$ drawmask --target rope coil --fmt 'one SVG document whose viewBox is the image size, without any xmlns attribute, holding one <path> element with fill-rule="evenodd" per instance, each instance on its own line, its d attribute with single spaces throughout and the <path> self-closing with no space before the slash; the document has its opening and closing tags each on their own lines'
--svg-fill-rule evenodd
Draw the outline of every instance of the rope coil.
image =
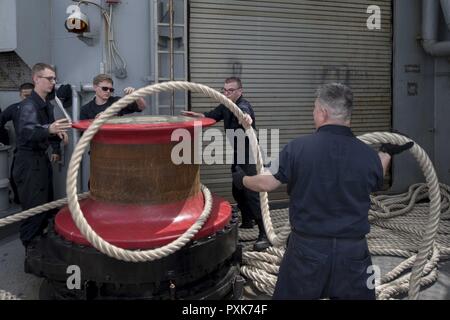
<svg viewBox="0 0 450 320">
<path fill-rule="evenodd" d="M 425 175 L 426 183 L 430 196 L 429 214 L 425 229 L 422 233 L 404 226 L 396 226 L 397 229 L 415 234 L 422 237 L 418 252 L 414 259 L 410 279 L 404 281 L 401 286 L 394 284 L 395 290 L 389 288 L 389 294 L 381 294 L 377 297 L 381 299 L 394 294 L 397 294 L 406 288 L 408 289 L 408 295 L 410 299 L 415 300 L 419 298 L 420 287 L 436 277 L 430 276 L 422 278 L 424 270 L 427 266 L 427 257 L 433 249 L 435 239 L 438 231 L 441 211 L 441 204 L 439 184 L 435 170 L 428 156 L 422 148 L 418 145 L 414 144 L 410 151 L 416 159 Z M 267 193 L 260 193 L 262 213 L 264 225 L 269 239 L 274 246 L 279 247 L 284 247 L 290 231 L 289 221 L 287 220 L 284 226 L 279 231 L 279 235 L 275 235 L 268 207 L 268 202 Z M 391 143 L 400 145 L 412 141 L 411 139 L 398 134 L 376 132 L 357 137 L 366 144 Z M 401 215 L 412 208 L 412 204 L 392 214 L 388 205 L 379 199 L 375 199 L 375 204 L 379 206 L 384 212 L 378 213 L 371 210 L 369 219 L 373 220 L 384 216 L 390 218 Z M 374 224 L 385 226 L 390 224 L 378 221 Z M 259 281 L 257 276 L 249 277 L 255 281 Z M 251 269 L 246 269 L 246 274 L 251 274 Z M 438 254 L 436 262 L 432 265 L 435 267 L 439 258 Z M 415 190 L 418 195 L 422 190 Z M 258 173 L 261 173 L 259 166 Z M 247 258 L 246 253 L 243 258 Z M 275 288 L 271 288 L 271 293 Z M 446 253 L 449 249 L 445 248 Z"/>
<path fill-rule="evenodd" d="M 432 163 L 422 148 L 416 144 L 409 150 L 417 160 L 425 175 L 427 185 L 411 186 L 407 193 L 396 197 L 385 196 L 371 197 L 372 207 L 369 213 L 369 219 L 376 228 L 382 227 L 400 231 L 419 237 L 419 247 L 415 255 L 416 245 L 410 249 L 387 248 L 383 242 L 378 239 L 380 235 L 386 237 L 384 229 L 376 229 L 368 236 L 371 254 L 399 256 L 408 259 L 383 277 L 383 284 L 376 288 L 378 299 L 387 299 L 402 292 L 409 291 L 409 299 L 418 299 L 420 286 L 432 283 L 437 278 L 436 265 L 442 255 L 450 255 L 450 245 L 436 244 L 435 240 L 440 230 L 449 233 L 450 226 L 446 225 L 439 227 L 441 208 L 447 211 L 441 215 L 448 219 L 450 215 L 450 197 L 444 197 L 441 204 L 441 193 L 448 195 L 450 187 L 439 185 Z M 89 143 L 101 126 L 111 117 L 127 105 L 145 96 L 165 91 L 178 90 L 188 90 L 203 94 L 225 105 L 238 119 L 244 126 L 250 141 L 251 150 L 257 162 L 257 172 L 261 175 L 263 168 L 262 154 L 257 146 L 256 135 L 252 127 L 245 124 L 243 112 L 232 102 L 222 94 L 204 85 L 180 81 L 174 81 L 149 86 L 138 90 L 120 99 L 99 116 L 85 132 L 74 150 L 69 166 L 66 188 L 68 197 L 0 220 L 1 227 L 50 209 L 59 207 L 68 203 L 74 221 L 83 235 L 95 248 L 111 257 L 125 261 L 139 262 L 156 260 L 173 253 L 187 243 L 201 228 L 208 218 L 211 207 L 211 195 L 207 187 L 201 186 L 205 199 L 205 208 L 196 223 L 174 242 L 158 249 L 143 251 L 135 251 L 125 250 L 114 246 L 101 239 L 88 224 L 81 211 L 78 201 L 90 194 L 77 195 L 77 178 L 81 158 Z M 252 265 L 241 266 L 241 274 L 254 281 L 255 288 L 272 295 L 277 278 L 275 274 L 283 256 L 285 243 L 290 233 L 290 227 L 287 219 L 272 219 L 269 210 L 267 193 L 260 193 L 260 199 L 263 221 L 269 241 L 274 245 L 262 253 L 243 252 L 244 261 L 252 261 Z M 403 144 L 411 140 L 403 136 L 390 133 L 372 133 L 357 137 L 367 144 L 385 143 Z M 401 218 L 404 214 L 425 216 L 424 230 L 419 231 L 412 227 L 380 220 Z M 430 197 L 430 208 L 420 207 L 417 211 L 416 198 L 423 199 Z M 412 266 L 412 272 L 396 280 L 394 279 Z M 0 290 L 0 299 L 14 296 Z M 243 237 L 249 239 L 253 237 L 252 232 L 243 233 Z M 397 235 L 396 241 L 403 239 Z M 268 268 L 269 272 L 262 269 Z M 255 260 L 260 259 L 262 263 Z"/>
</svg>

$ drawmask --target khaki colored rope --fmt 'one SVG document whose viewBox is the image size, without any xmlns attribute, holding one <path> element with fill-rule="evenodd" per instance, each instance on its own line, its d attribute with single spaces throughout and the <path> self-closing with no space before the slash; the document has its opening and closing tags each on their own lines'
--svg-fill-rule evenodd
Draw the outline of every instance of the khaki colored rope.
<svg viewBox="0 0 450 320">
<path fill-rule="evenodd" d="M 8 292 L 1 290 L 0 291 L 0 301 L 5 300 L 20 300 L 19 298 L 12 294 Z"/>
<path fill-rule="evenodd" d="M 90 141 L 103 123 L 129 104 L 144 96 L 159 92 L 177 89 L 190 90 L 197 92 L 202 92 L 233 109 L 240 111 L 238 107 L 223 95 L 205 86 L 186 82 L 170 82 L 146 87 L 126 96 L 115 103 L 104 112 L 91 125 L 80 140 L 75 149 L 70 162 L 66 187 L 68 197 L 65 199 L 58 200 L 17 214 L 0 220 L 0 227 L 25 219 L 37 214 L 51 209 L 60 207 L 68 203 L 75 223 L 85 237 L 96 249 L 109 256 L 120 260 L 136 262 L 140 262 L 156 260 L 171 254 L 181 248 L 192 239 L 203 226 L 210 214 L 212 205 L 212 196 L 208 189 L 202 185 L 201 189 L 204 196 L 205 206 L 203 212 L 195 223 L 186 232 L 173 242 L 160 248 L 144 251 L 132 251 L 119 248 L 110 244 L 96 234 L 88 224 L 81 211 L 78 201 L 88 197 L 89 193 L 78 195 L 76 186 L 79 167 L 83 153 Z M 1 291 L 0 298 L 13 297 L 11 294 Z M 243 121 L 243 114 L 241 114 L 240 121 Z"/>
<path fill-rule="evenodd" d="M 409 299 L 418 299 L 421 285 L 428 283 L 435 277 L 423 275 L 424 268 L 429 266 L 427 257 L 433 250 L 433 246 L 439 230 L 449 230 L 448 226 L 443 225 L 439 228 L 441 209 L 441 203 L 439 185 L 432 163 L 422 148 L 416 144 L 410 151 L 418 162 L 424 173 L 427 183 L 416 188 L 409 188 L 408 193 L 394 200 L 388 196 L 371 197 L 372 203 L 377 210 L 370 209 L 369 218 L 373 225 L 407 233 L 419 239 L 417 256 L 409 250 L 393 248 L 388 248 L 382 243 L 374 247 L 369 240 L 369 245 L 372 254 L 388 255 L 392 256 L 409 257 L 408 264 L 402 267 L 404 271 L 412 266 L 413 270 L 408 276 L 408 281 L 403 279 L 401 285 L 395 283 L 386 291 L 380 291 L 379 298 L 386 298 L 387 296 L 400 294 L 406 287 L 409 291 Z M 428 217 L 423 230 L 410 225 L 394 223 L 387 221 L 383 221 L 379 219 L 390 219 L 401 216 L 417 207 L 415 202 L 429 197 L 422 191 L 429 190 L 430 207 L 422 209 L 422 213 L 426 213 Z M 412 141 L 404 136 L 390 133 L 370 133 L 357 138 L 368 144 L 385 143 L 403 144 Z M 256 234 L 254 230 L 249 231 L 241 231 L 241 240 L 254 239 Z M 264 223 L 267 229 L 266 221 L 271 219 L 270 213 L 262 210 L 263 216 L 267 215 Z M 450 250 L 448 246 L 440 247 L 437 252 L 446 253 Z M 280 232 L 287 232 L 289 224 L 287 220 Z M 251 277 L 252 268 L 246 270 L 246 274 L 250 274 L 251 279 L 257 281 L 255 277 Z M 253 265 L 255 260 L 260 253 L 252 253 Z M 243 253 L 244 260 L 249 259 L 249 251 Z M 269 292 L 274 292 L 271 284 L 266 283 L 265 287 L 270 288 Z M 439 257 L 438 253 L 436 262 L 431 266 L 436 267 Z M 448 207 L 445 201 L 442 205 Z M 284 239 L 284 235 L 277 238 Z M 266 256 L 263 261 L 268 261 Z M 415 249 L 418 245 L 412 245 Z M 271 272 L 272 268 L 266 271 Z M 446 185 L 443 189 L 448 189 Z M 280 225 L 279 220 L 276 225 Z"/>
<path fill-rule="evenodd" d="M 241 269 L 241 273 L 248 278 L 253 279 L 255 284 L 261 284 L 269 288 L 271 289 L 267 292 L 267 293 L 272 295 L 277 280 L 277 276 L 275 276 L 269 273 L 262 269 L 253 267 L 251 266 L 242 266 Z"/>
<path fill-rule="evenodd" d="M 251 266 L 256 268 L 260 270 L 263 270 L 270 274 L 277 276 L 279 271 L 279 265 L 269 263 L 261 261 L 262 260 L 244 258 L 243 263 L 247 266 Z"/>
<path fill-rule="evenodd" d="M 85 237 L 98 250 L 110 256 L 120 260 L 138 262 L 155 260 L 168 255 L 185 245 L 201 228 L 209 216 L 211 197 L 209 191 L 202 185 L 202 191 L 205 198 L 205 208 L 197 222 L 180 237 L 172 243 L 158 249 L 143 251 L 129 251 L 111 245 L 99 237 L 88 224 L 82 213 L 78 202 L 82 197 L 76 194 L 77 190 L 76 185 L 79 166 L 82 156 L 90 141 L 103 123 L 127 105 L 142 97 L 160 92 L 179 89 L 202 93 L 225 105 L 238 118 L 239 122 L 244 124 L 257 165 L 258 174 L 262 173 L 262 156 L 257 146 L 257 141 L 255 133 L 251 126 L 247 126 L 243 120 L 244 115 L 238 107 L 223 95 L 203 85 L 186 82 L 167 82 L 146 87 L 136 91 L 124 97 L 107 109 L 100 117 L 95 120 L 84 134 L 77 145 L 69 165 L 67 184 L 68 203 L 75 223 Z M 438 232 L 440 208 L 441 204 L 438 184 L 435 172 L 430 160 L 422 148 L 415 144 L 411 151 L 418 161 L 425 175 L 430 196 L 430 203 L 429 214 L 425 229 L 422 233 L 418 233 L 413 229 L 375 221 L 380 225 L 419 235 L 424 235 L 417 256 L 413 256 L 409 250 L 385 248 L 383 243 L 371 247 L 371 252 L 405 257 L 409 257 L 408 262 L 404 264 L 409 266 L 414 258 L 413 268 L 409 282 L 405 276 L 393 286 L 381 287 L 384 291 L 380 294 L 382 298 L 387 298 L 409 289 L 409 299 L 417 299 L 421 285 L 429 283 L 435 278 L 436 273 L 432 263 L 427 259 L 434 246 L 434 240 Z M 256 253 L 244 252 L 244 259 L 255 259 L 254 255 L 263 254 L 275 256 L 275 260 L 264 255 L 262 263 L 256 262 L 253 264 L 263 267 L 268 263 L 279 264 L 284 253 L 284 248 L 286 240 L 290 233 L 290 227 L 287 220 L 284 224 L 279 220 L 272 224 L 268 203 L 267 193 L 260 193 L 263 222 L 270 242 L 275 246 L 267 249 L 265 253 Z M 267 272 L 251 266 L 242 266 L 241 271 L 246 276 L 255 280 L 255 286 L 262 291 L 272 294 L 276 281 L 276 277 Z M 371 133 L 358 138 L 367 143 L 389 143 L 403 144 L 410 140 L 402 136 L 389 133 Z M 383 202 L 385 196 L 381 198 L 373 198 L 374 205 L 380 207 L 382 212 L 370 210 L 370 219 L 390 218 L 394 215 L 400 216 L 404 212 L 408 211 L 410 207 L 402 207 L 400 212 L 395 210 L 391 213 L 390 203 Z M 20 220 L 19 217 L 28 217 L 34 214 L 34 208 L 15 216 L 0 220 L 0 226 Z M 446 255 L 450 254 L 450 247 L 437 246 L 436 253 L 433 257 L 436 264 L 439 259 L 439 252 Z M 270 272 L 275 272 L 278 268 L 269 266 Z M 400 265 L 398 270 L 408 267 Z M 422 194 L 417 189 L 414 194 Z M 390 278 L 396 271 L 388 274 Z M 278 228 L 275 234 L 274 227 Z M 405 201 L 409 197 L 405 195 Z M 426 276 L 422 277 L 424 272 Z"/>
<path fill-rule="evenodd" d="M 409 188 L 408 193 L 399 195 L 389 196 L 382 195 L 372 198 L 373 212 L 383 217 L 382 219 L 389 221 L 389 230 L 379 226 L 384 224 L 373 223 L 381 220 L 373 221 L 371 231 L 368 236 L 369 250 L 373 256 L 385 256 L 402 257 L 407 258 L 393 269 L 382 276 L 380 283 L 376 288 L 377 299 L 389 299 L 409 291 L 411 274 L 410 270 L 414 265 L 417 258 L 417 251 L 421 243 L 426 225 L 429 218 L 429 204 L 418 202 L 429 197 L 426 184 L 415 184 Z M 438 260 L 450 257 L 450 239 L 449 235 L 450 221 L 448 204 L 450 200 L 449 186 L 441 184 L 441 220 L 433 251 L 428 254 L 429 259 L 421 276 L 420 286 L 429 285 L 437 280 Z M 269 248 L 266 252 L 250 252 L 253 242 L 244 242 L 244 254 L 244 267 L 247 260 L 258 261 L 279 265 L 284 251 L 273 247 Z M 246 270 L 245 276 L 258 288 L 267 288 L 263 293 L 270 294 L 275 289 L 268 283 L 259 286 L 255 283 L 259 278 L 253 277 L 252 273 L 256 266 Z M 287 219 L 288 208 L 281 210 L 272 210 L 271 215 L 273 220 Z M 405 212 L 403 216 L 399 216 L 393 208 L 399 207 L 400 202 L 409 207 L 410 212 Z M 383 203 L 382 207 L 391 212 L 391 217 L 385 214 L 374 203 Z M 255 227 L 253 230 L 240 230 L 240 239 L 243 234 L 258 233 Z M 405 231 L 398 232 L 397 230 L 406 226 Z M 262 270 L 269 273 L 273 268 Z M 420 193 L 415 192 L 420 189 Z M 404 196 L 408 194 L 410 198 Z"/>
<path fill-rule="evenodd" d="M 110 244 L 96 234 L 88 224 L 81 211 L 78 201 L 88 196 L 89 194 L 77 195 L 77 180 L 79 167 L 82 156 L 90 141 L 99 129 L 101 125 L 123 108 L 140 98 L 151 94 L 178 89 L 185 90 L 190 90 L 194 92 L 201 92 L 225 105 L 235 112 L 240 112 L 239 108 L 227 98 L 223 95 L 205 86 L 186 82 L 167 82 L 167 83 L 150 86 L 136 91 L 132 94 L 126 96 L 115 103 L 104 112 L 94 121 L 84 134 L 77 145 L 72 156 L 69 166 L 66 188 L 68 196 L 67 199 L 63 199 L 28 210 L 7 218 L 0 220 L 0 227 L 15 222 L 16 222 L 47 210 L 60 207 L 68 202 L 72 217 L 75 223 L 83 235 L 96 249 L 109 256 L 124 261 L 140 262 L 156 260 L 171 254 L 178 250 L 191 240 L 202 227 L 210 215 L 212 203 L 212 196 L 208 189 L 202 185 L 202 190 L 205 200 L 205 207 L 202 213 L 196 222 L 181 236 L 171 243 L 160 248 L 143 251 L 132 251 L 119 248 Z M 241 123 L 244 116 L 241 111 L 239 119 Z M 6 298 L 7 292 L 0 297 Z M 258 162 L 262 163 L 261 157 Z"/>
<path fill-rule="evenodd" d="M 66 197 L 49 203 L 32 208 L 18 213 L 7 217 L 0 220 L 0 228 L 13 223 L 18 222 L 46 211 L 62 207 L 66 205 L 68 201 Z M 19 300 L 21 299 L 12 294 L 4 290 L 0 290 L 0 301 L 5 300 Z M 89 191 L 78 195 L 80 199 L 86 199 L 89 195 Z"/>
<path fill-rule="evenodd" d="M 7 217 L 0 220 L 0 228 L 5 226 L 28 218 L 43 212 L 65 206 L 68 202 L 67 198 L 63 198 L 49 203 L 32 208 Z M 78 194 L 79 200 L 85 199 L 89 197 L 89 192 Z"/>
<path fill-rule="evenodd" d="M 176 90 L 189 90 L 193 92 L 201 93 L 225 105 L 238 118 L 239 122 L 244 124 L 245 128 L 250 140 L 250 144 L 257 163 L 258 172 L 262 171 L 262 156 L 257 147 L 257 141 L 255 133 L 251 126 L 247 126 L 244 121 L 244 115 L 240 109 L 230 100 L 220 93 L 204 85 L 181 81 L 174 81 L 148 86 L 138 90 L 122 98 L 107 109 L 97 118 L 93 122 L 85 132 L 79 141 L 73 153 L 69 166 L 67 176 L 66 187 L 68 198 L 68 204 L 74 221 L 76 225 L 85 238 L 99 251 L 111 257 L 124 261 L 141 262 L 159 259 L 172 253 L 186 244 L 202 227 L 209 215 L 211 203 L 209 202 L 211 198 L 209 191 L 203 185 L 202 189 L 205 196 L 205 210 L 195 224 L 183 234 L 180 238 L 165 246 L 157 249 L 144 251 L 132 251 L 119 248 L 110 244 L 100 237 L 95 232 L 89 225 L 84 217 L 78 202 L 77 191 L 77 182 L 79 166 L 81 162 L 82 155 L 88 146 L 90 141 L 105 122 L 126 106 L 140 98 L 160 92 Z M 273 229 L 269 218 L 266 223 L 266 227 L 269 238 L 274 244 L 281 243 L 287 238 L 288 233 L 282 233 L 281 239 L 285 237 L 282 241 L 273 233 Z M 261 198 L 266 202 L 265 211 L 268 212 L 267 192 L 263 197 Z M 267 212 L 265 219 L 267 219 L 268 214 Z"/>
<path fill-rule="evenodd" d="M 439 184 L 433 164 L 424 150 L 417 144 L 417 143 L 409 150 L 418 162 L 425 176 L 426 182 L 429 190 L 430 200 L 429 218 L 417 256 L 412 272 L 411 277 L 409 291 L 408 295 L 410 299 L 415 300 L 419 298 L 420 284 L 420 279 L 427 260 L 428 254 L 433 250 L 434 240 L 437 234 L 440 219 L 441 209 L 441 204 Z M 368 144 L 383 143 L 404 144 L 412 140 L 401 135 L 389 133 L 370 133 L 358 138 Z"/>
<path fill-rule="evenodd" d="M 412 273 L 408 273 L 395 280 L 391 280 L 391 282 L 386 284 L 381 285 L 376 288 L 378 299 L 385 300 L 404 292 L 410 291 L 410 284 L 412 276 Z M 439 250 L 435 249 L 431 258 L 428 262 L 427 260 L 424 267 L 423 272 L 419 278 L 419 288 L 425 286 L 429 285 L 433 283 L 437 280 L 438 276 L 437 269 L 437 264 L 439 260 Z M 404 268 L 397 268 L 392 272 L 398 272 L 397 276 L 399 275 L 398 271 Z M 388 276 L 393 276 L 393 273 Z"/>
<path fill-rule="evenodd" d="M 73 153 L 69 166 L 67 175 L 66 188 L 68 197 L 69 205 L 73 220 L 83 236 L 91 243 L 94 248 L 111 257 L 119 260 L 133 262 L 141 262 L 157 260 L 169 255 L 178 250 L 188 243 L 203 226 L 209 217 L 212 205 L 212 197 L 208 189 L 202 185 L 202 190 L 205 200 L 205 207 L 202 213 L 196 222 L 182 235 L 177 239 L 170 243 L 162 247 L 154 249 L 142 251 L 133 251 L 120 248 L 109 243 L 103 239 L 90 227 L 83 214 L 80 207 L 77 196 L 77 181 L 79 168 L 82 157 L 91 140 L 100 128 L 106 121 L 128 105 L 140 98 L 156 93 L 178 89 L 181 90 L 190 90 L 196 92 L 202 92 L 211 97 L 225 104 L 231 105 L 231 107 L 238 108 L 233 103 L 224 96 L 217 92 L 205 86 L 183 82 L 168 82 L 166 83 L 152 85 L 138 90 L 129 95 L 125 96 L 108 108 L 97 118 L 93 122 L 85 132 L 79 141 Z"/>
</svg>

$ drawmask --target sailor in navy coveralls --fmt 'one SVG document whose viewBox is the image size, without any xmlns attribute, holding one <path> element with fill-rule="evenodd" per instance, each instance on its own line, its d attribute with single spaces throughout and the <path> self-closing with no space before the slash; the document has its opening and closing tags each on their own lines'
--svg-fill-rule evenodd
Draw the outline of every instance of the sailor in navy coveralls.
<svg viewBox="0 0 450 320">
<path fill-rule="evenodd" d="M 281 266 L 273 298 L 278 299 L 375 299 L 374 287 L 368 280 L 372 274 L 369 268 L 372 264 L 366 238 L 370 230 L 368 215 L 370 203 L 369 194 L 382 188 L 384 175 L 390 163 L 391 156 L 412 147 L 412 142 L 402 146 L 384 144 L 378 153 L 355 137 L 350 128 L 350 123 L 353 101 L 353 94 L 347 86 L 340 84 L 327 84 L 318 89 L 314 112 L 314 119 L 317 130 L 314 134 L 298 138 L 287 144 L 280 154 L 278 172 L 273 175 L 268 173 L 262 175 L 249 177 L 241 170 L 232 177 L 237 187 L 244 186 L 255 191 L 270 191 L 285 183 L 290 197 L 289 217 L 292 230 Z"/>
</svg>

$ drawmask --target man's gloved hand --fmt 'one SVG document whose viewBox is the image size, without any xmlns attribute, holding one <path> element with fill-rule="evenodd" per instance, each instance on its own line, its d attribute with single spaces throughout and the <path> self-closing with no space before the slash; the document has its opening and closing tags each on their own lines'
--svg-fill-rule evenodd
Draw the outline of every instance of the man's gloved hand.
<svg viewBox="0 0 450 320">
<path fill-rule="evenodd" d="M 61 85 L 57 90 L 57 94 L 58 98 L 63 99 L 67 99 L 72 97 L 72 88 L 70 84 L 63 84 L 65 85 Z"/>
<path fill-rule="evenodd" d="M 72 103 L 72 88 L 70 84 L 63 84 L 65 85 L 61 85 L 56 92 L 56 94 L 63 104 L 64 108 L 68 108 L 71 107 Z"/>
<path fill-rule="evenodd" d="M 387 143 L 385 143 L 381 144 L 380 151 L 381 152 L 387 153 L 391 156 L 393 156 L 409 149 L 414 145 L 414 142 L 409 142 L 407 143 L 402 145 L 398 145 Z"/>
<path fill-rule="evenodd" d="M 234 184 L 236 188 L 240 190 L 244 189 L 243 179 L 246 175 L 244 171 L 242 170 L 240 166 L 237 165 L 235 168 L 235 172 L 232 173 L 233 184 Z"/>
<path fill-rule="evenodd" d="M 64 108 L 68 108 L 71 107 L 72 103 L 72 88 L 70 84 L 65 84 L 60 86 L 56 91 L 55 88 L 47 95 L 47 99 L 50 100 L 54 100 L 55 98 L 55 93 L 62 103 Z"/>
</svg>

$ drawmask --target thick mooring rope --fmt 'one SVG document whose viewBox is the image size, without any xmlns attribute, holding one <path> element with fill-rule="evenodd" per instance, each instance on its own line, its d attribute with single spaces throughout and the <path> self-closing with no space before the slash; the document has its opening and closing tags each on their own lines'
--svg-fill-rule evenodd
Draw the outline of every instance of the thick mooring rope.
<svg viewBox="0 0 450 320">
<path fill-rule="evenodd" d="M 60 208 L 64 206 L 68 203 L 68 198 L 64 198 L 49 203 L 32 208 L 1 219 L 0 220 L 0 228 L 13 223 L 18 222 L 43 212 L 54 209 Z M 86 192 L 78 195 L 80 200 L 88 198 L 90 193 Z"/>
<path fill-rule="evenodd" d="M 77 180 L 79 167 L 82 156 L 90 141 L 99 129 L 101 125 L 123 108 L 138 99 L 156 93 L 174 90 L 188 90 L 201 93 L 225 105 L 238 119 L 244 126 L 249 137 L 252 152 L 257 162 L 257 171 L 259 175 L 263 170 L 262 156 L 259 150 L 255 133 L 252 127 L 245 124 L 243 112 L 232 102 L 222 94 L 204 85 L 180 81 L 174 81 L 149 86 L 138 90 L 122 98 L 111 106 L 96 119 L 82 136 L 74 151 L 69 166 L 66 188 L 68 195 L 67 199 L 73 220 L 85 238 L 98 250 L 111 257 L 124 261 L 141 262 L 159 259 L 174 252 L 186 244 L 201 228 L 208 218 L 211 207 L 211 196 L 206 187 L 202 186 L 202 191 L 205 198 L 205 208 L 196 223 L 179 238 L 170 244 L 158 249 L 143 251 L 132 251 L 119 248 L 110 244 L 98 236 L 88 224 L 82 213 L 78 202 L 82 197 L 77 194 Z M 417 299 L 419 294 L 420 286 L 435 280 L 436 274 L 434 265 L 439 259 L 439 254 L 450 254 L 448 247 L 435 246 L 435 240 L 439 227 L 439 219 L 441 202 L 438 184 L 435 172 L 430 160 L 421 147 L 415 144 L 411 151 L 418 161 L 425 175 L 429 192 L 430 206 L 426 213 L 426 227 L 421 233 L 420 245 L 416 256 L 410 254 L 410 250 L 385 248 L 383 243 L 379 243 L 370 250 L 374 253 L 396 255 L 410 258 L 398 270 L 412 266 L 412 274 L 404 276 L 391 285 L 383 283 L 377 293 L 378 297 L 385 299 L 409 289 L 409 299 Z M 270 242 L 274 245 L 263 253 L 244 252 L 244 260 L 247 264 L 241 268 L 242 274 L 254 280 L 254 284 L 261 291 L 272 295 L 279 264 L 284 253 L 284 247 L 290 232 L 290 226 L 286 219 L 272 220 L 269 209 L 267 193 L 260 193 L 263 222 Z M 397 144 L 402 144 L 410 140 L 402 136 L 389 133 L 373 133 L 358 137 L 363 141 L 370 144 L 387 142 Z M 374 202 L 384 211 L 370 211 L 370 218 L 374 224 L 379 223 L 380 215 L 386 217 L 396 213 L 385 209 L 392 203 L 382 202 L 390 198 L 373 198 Z M 37 213 L 34 208 L 15 216 L 0 220 L 0 227 Z M 0 298 L 14 296 L 0 290 Z M 394 271 L 385 276 L 384 280 L 392 278 L 398 271 Z M 400 227 L 404 231 L 406 226 Z M 58 206 L 64 205 L 61 201 Z M 391 229 L 396 227 L 390 224 Z M 273 228 L 278 228 L 276 233 Z M 404 206 L 401 210 L 407 210 Z"/>
<path fill-rule="evenodd" d="M 420 288 L 420 281 L 428 256 L 432 250 L 437 233 L 440 220 L 441 208 L 441 196 L 439 188 L 439 184 L 433 164 L 424 150 L 417 144 L 417 143 L 409 150 L 418 162 L 424 174 L 428 188 L 430 201 L 429 210 L 429 217 L 424 232 L 421 244 L 418 251 L 416 260 L 412 270 L 408 295 L 410 299 L 418 299 Z M 371 133 L 359 137 L 362 141 L 368 144 L 383 143 L 392 143 L 402 145 L 412 140 L 402 135 L 387 133 Z"/>
<path fill-rule="evenodd" d="M 12 294 L 8 292 L 1 290 L 0 291 L 0 301 L 5 300 L 20 300 L 19 298 Z"/>
<path fill-rule="evenodd" d="M 82 157 L 90 142 L 102 125 L 110 118 L 117 114 L 119 111 L 138 99 L 156 93 L 178 89 L 190 90 L 200 92 L 204 92 L 222 102 L 229 104 L 229 100 L 224 96 L 213 90 L 207 87 L 186 82 L 170 82 L 166 83 L 152 85 L 138 90 L 129 95 L 125 96 L 108 108 L 97 118 L 93 122 L 84 133 L 77 145 L 72 155 L 67 174 L 66 189 L 68 197 L 68 204 L 73 220 L 83 236 L 99 251 L 115 259 L 131 262 L 141 262 L 157 260 L 167 256 L 177 251 L 187 244 L 203 226 L 209 217 L 212 205 L 212 196 L 208 189 L 202 185 L 202 190 L 205 200 L 205 206 L 203 212 L 195 223 L 182 235 L 177 239 L 170 243 L 162 247 L 154 249 L 141 251 L 126 250 L 113 245 L 101 238 L 90 226 L 86 220 L 81 210 L 77 196 L 77 181 L 79 168 Z"/>
<path fill-rule="evenodd" d="M 408 293 L 409 299 L 418 299 L 421 285 L 421 281 L 428 255 L 433 250 L 434 240 L 437 234 L 440 218 L 440 210 L 441 204 L 438 179 L 437 178 L 434 167 L 425 151 L 416 143 L 413 147 L 409 150 L 417 160 L 425 176 L 426 182 L 429 192 L 430 203 L 428 219 L 413 267 L 410 279 L 406 285 L 402 285 L 403 288 L 408 286 Z M 267 193 L 260 193 L 260 198 L 263 222 L 270 242 L 276 247 L 284 247 L 288 236 L 290 232 L 290 226 L 287 219 L 285 225 L 280 228 L 277 236 L 274 232 L 268 205 L 268 198 Z M 376 132 L 378 133 L 371 133 L 358 137 L 362 141 L 368 144 L 387 143 L 391 143 L 401 145 L 413 140 L 399 134 Z M 257 148 L 252 148 L 252 151 L 258 153 L 256 158 L 261 160 L 261 154 Z M 258 174 L 262 173 L 262 165 L 258 160 L 257 169 Z M 250 135 L 252 145 L 254 142 Z M 246 132 L 251 131 L 249 127 Z M 239 116 L 239 114 L 234 115 Z"/>
<path fill-rule="evenodd" d="M 391 196 L 383 195 L 373 196 L 369 218 L 371 222 L 371 231 L 368 237 L 369 248 L 372 256 L 389 256 L 406 258 L 400 264 L 382 276 L 376 288 L 377 299 L 390 299 L 404 294 L 410 291 L 411 268 L 416 264 L 417 254 L 430 218 L 429 214 L 430 208 L 428 188 L 426 184 L 416 184 L 411 186 L 407 193 Z M 274 266 L 279 266 L 281 258 L 284 253 L 284 248 L 280 248 L 276 253 L 273 246 L 265 252 L 256 252 L 250 250 L 259 232 L 255 229 L 240 229 L 240 238 L 244 246 L 243 263 L 242 272 L 259 291 L 268 295 L 273 295 L 274 286 L 272 281 Z M 439 260 L 450 258 L 450 187 L 440 183 L 441 205 L 440 222 L 432 250 L 428 254 L 425 265 L 419 283 L 421 287 L 430 285 L 436 281 L 438 275 L 437 270 Z M 288 209 L 271 210 L 270 214 L 276 231 L 283 227 L 288 218 Z M 255 267 L 256 261 L 271 263 L 271 268 Z M 264 279 L 266 276 L 272 280 L 258 284 L 258 279 Z"/>
</svg>

